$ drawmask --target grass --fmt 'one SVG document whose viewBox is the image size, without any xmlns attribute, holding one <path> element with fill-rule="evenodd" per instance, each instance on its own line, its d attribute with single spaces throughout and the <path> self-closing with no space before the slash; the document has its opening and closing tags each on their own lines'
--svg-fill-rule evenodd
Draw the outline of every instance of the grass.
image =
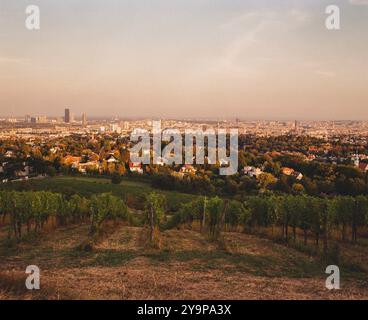
<svg viewBox="0 0 368 320">
<path fill-rule="evenodd" d="M 257 276 L 272 277 L 278 277 L 301 278 L 321 275 L 322 268 L 316 261 L 290 261 L 268 256 L 258 256 L 243 254 L 232 254 L 222 251 L 215 251 L 211 252 L 205 251 L 187 251 L 187 250 L 172 252 L 163 250 L 151 252 L 138 252 L 134 250 L 99 249 L 92 252 L 85 252 L 73 249 L 61 253 L 64 257 L 62 264 L 69 264 L 69 266 L 96 267 L 119 267 L 126 264 L 134 259 L 140 258 L 144 258 L 148 259 L 150 264 L 158 266 L 162 264 L 184 263 L 190 265 L 192 271 L 217 270 L 227 273 L 242 272 Z M 46 249 L 45 254 L 51 253 Z"/>
<path fill-rule="evenodd" d="M 143 209 L 144 199 L 147 194 L 155 190 L 148 183 L 132 180 L 128 178 L 124 178 L 120 185 L 112 184 L 110 180 L 105 178 L 79 177 L 64 176 L 62 177 L 53 177 L 42 179 L 13 183 L 1 184 L 0 189 L 5 190 L 14 190 L 18 191 L 29 190 L 39 191 L 44 190 L 64 194 L 68 196 L 75 194 L 88 198 L 97 193 L 105 193 L 109 192 L 124 199 L 130 207 L 137 209 Z M 195 195 L 171 191 L 163 191 L 158 191 L 166 196 L 169 211 L 173 212 L 178 210 L 181 204 L 196 199 Z"/>
<path fill-rule="evenodd" d="M 156 298 L 169 297 L 201 298 L 210 297 L 226 299 L 232 297 L 258 297 L 263 294 L 259 289 L 271 284 L 276 287 L 266 295 L 284 297 L 284 283 L 297 285 L 296 290 L 288 287 L 290 297 L 306 292 L 315 298 L 324 293 L 323 284 L 325 266 L 319 261 L 297 251 L 251 235 L 228 233 L 224 238 L 226 249 L 221 249 L 199 232 L 187 230 L 170 230 L 161 233 L 162 245 L 161 249 L 154 249 L 143 246 L 141 239 L 146 229 L 139 227 L 132 227 L 121 225 L 114 226 L 92 250 L 87 252 L 80 249 L 79 245 L 86 239 L 88 232 L 88 225 L 76 225 L 55 230 L 41 235 L 35 243 L 21 243 L 18 248 L 6 248 L 3 240 L 0 245 L 3 270 L 16 270 L 20 276 L 24 274 L 23 265 L 36 264 L 41 268 L 44 282 L 49 288 L 56 288 L 58 293 L 60 283 L 67 290 L 63 296 L 91 297 L 119 297 L 121 286 L 129 297 L 147 297 L 147 291 Z M 350 270 L 348 279 L 344 270 L 344 284 L 354 285 L 354 294 L 364 294 L 364 279 L 360 269 Z M 10 289 L 4 293 L 13 297 L 24 297 L 20 286 L 13 289 L 13 282 L 9 280 L 11 273 L 2 280 L 9 283 Z M 90 276 L 93 280 L 93 287 L 90 286 Z M 46 292 L 43 297 L 54 295 Z M 316 285 L 322 288 L 313 291 Z"/>
<path fill-rule="evenodd" d="M 218 270 L 225 273 L 234 272 L 244 272 L 254 275 L 270 277 L 277 277 L 281 276 L 296 277 L 315 276 L 323 269 L 316 261 L 305 258 L 301 259 L 289 254 L 289 249 L 269 243 L 277 254 L 275 256 L 264 253 L 255 255 L 249 253 L 229 252 L 219 249 L 206 240 L 205 236 L 193 231 L 184 232 L 189 243 L 181 242 L 180 232 L 162 232 L 162 237 L 166 239 L 167 245 L 160 250 L 145 248 L 135 241 L 134 233 L 129 231 L 129 227 L 122 226 L 107 236 L 106 243 L 95 248 L 90 252 L 85 252 L 79 248 L 79 244 L 85 238 L 86 234 L 79 235 L 81 228 L 76 226 L 62 230 L 58 230 L 56 235 L 49 234 L 39 237 L 33 242 L 23 242 L 21 247 L 13 246 L 7 246 L 4 239 L 0 244 L 4 260 L 19 260 L 32 261 L 41 265 L 48 264 L 51 268 L 64 266 L 73 267 L 114 267 L 121 266 L 137 258 L 147 258 L 150 264 L 155 265 L 178 263 L 189 264 L 191 271 Z M 66 245 L 62 238 L 73 239 L 74 236 L 75 240 Z M 142 234 L 144 229 L 136 227 L 135 232 Z M 195 247 L 191 243 L 196 243 L 200 245 Z M 170 244 L 175 244 L 175 247 L 170 247 Z M 84 233 L 88 229 L 83 229 Z M 248 244 L 240 243 L 244 246 Z"/>
</svg>

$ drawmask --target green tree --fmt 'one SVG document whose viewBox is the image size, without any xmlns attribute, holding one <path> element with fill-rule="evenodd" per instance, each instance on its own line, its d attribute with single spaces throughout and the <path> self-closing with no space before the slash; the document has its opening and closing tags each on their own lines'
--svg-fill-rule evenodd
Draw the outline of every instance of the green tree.
<svg viewBox="0 0 368 320">
<path fill-rule="evenodd" d="M 209 235 L 211 239 L 216 240 L 219 238 L 220 234 L 221 222 L 225 215 L 226 207 L 224 201 L 218 197 L 213 197 L 215 198 L 210 198 L 207 204 L 207 214 L 208 216 L 206 220 L 207 228 Z"/>
<path fill-rule="evenodd" d="M 234 200 L 229 202 L 228 208 L 226 214 L 225 220 L 225 224 L 230 226 L 233 229 L 237 227 L 240 223 L 241 222 L 241 218 L 245 210 L 245 209 L 244 205 L 240 202 Z"/>
<path fill-rule="evenodd" d="M 154 193 L 156 192 L 151 192 L 146 198 L 145 210 L 146 214 L 146 220 L 148 223 L 150 228 L 149 237 L 151 243 L 153 242 L 153 238 L 154 228 L 158 226 L 165 213 L 166 200 L 164 196 L 160 194 Z"/>
<path fill-rule="evenodd" d="M 351 224 L 352 232 L 352 242 L 355 243 L 358 241 L 358 227 L 364 226 L 368 210 L 368 200 L 366 197 L 362 196 L 357 196 L 355 199 L 355 208 L 352 213 L 352 220 Z"/>
<path fill-rule="evenodd" d="M 346 239 L 346 231 L 347 227 L 350 223 L 352 220 L 352 215 L 355 208 L 355 206 L 354 199 L 350 197 L 337 197 L 335 198 L 334 209 L 335 210 L 334 219 L 335 225 L 341 229 L 342 240 L 345 241 Z"/>
<path fill-rule="evenodd" d="M 263 173 L 257 178 L 259 189 L 260 187 L 261 192 L 265 192 L 264 191 L 273 189 L 277 182 L 277 179 L 270 173 Z"/>
<path fill-rule="evenodd" d="M 128 220 L 128 212 L 127 207 L 123 201 L 119 198 L 109 193 L 105 193 L 92 196 L 90 201 L 91 223 L 90 235 L 96 235 L 101 229 L 102 223 L 107 220 L 114 220 L 119 219 Z"/>
</svg>

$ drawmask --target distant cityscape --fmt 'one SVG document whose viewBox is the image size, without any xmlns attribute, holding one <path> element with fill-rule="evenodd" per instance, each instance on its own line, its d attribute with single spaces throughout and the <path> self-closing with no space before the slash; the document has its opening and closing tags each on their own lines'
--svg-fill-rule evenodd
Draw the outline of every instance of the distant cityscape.
<svg viewBox="0 0 368 320">
<path fill-rule="evenodd" d="M 152 125 L 152 121 L 157 119 L 128 119 L 120 117 L 91 118 L 84 112 L 78 117 L 76 117 L 71 107 L 64 108 L 64 115 L 57 117 L 37 116 L 28 114 L 23 117 L 0 118 L 1 138 L 12 137 L 27 137 L 35 135 L 49 135 L 55 137 L 64 136 L 76 133 L 115 133 L 123 135 L 129 135 L 130 131 L 135 128 L 149 129 Z M 237 119 L 220 121 L 199 119 L 200 120 L 186 119 L 164 119 L 162 122 L 162 128 L 175 128 L 180 130 L 191 129 L 205 129 L 209 127 L 220 129 L 238 128 L 240 134 L 252 134 L 265 137 L 289 134 L 305 135 L 318 138 L 326 138 L 343 135 L 352 136 L 368 136 L 368 121 L 303 121 L 291 120 L 287 121 L 273 120 L 245 120 Z"/>
</svg>

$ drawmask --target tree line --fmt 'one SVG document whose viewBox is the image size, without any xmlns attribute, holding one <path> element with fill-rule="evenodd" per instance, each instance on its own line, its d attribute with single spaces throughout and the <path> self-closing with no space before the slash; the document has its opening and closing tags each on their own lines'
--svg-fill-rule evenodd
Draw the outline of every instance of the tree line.
<svg viewBox="0 0 368 320">
<path fill-rule="evenodd" d="M 129 215 L 127 207 L 123 200 L 109 193 L 105 193 L 94 195 L 89 199 L 80 196 L 76 194 L 68 198 L 59 193 L 55 193 L 42 191 L 29 191 L 25 192 L 7 191 L 0 191 L 0 218 L 5 225 L 7 218 L 10 222 L 11 228 L 9 236 L 14 235 L 15 238 L 20 239 L 24 233 L 24 229 L 29 233 L 33 232 L 38 233 L 43 230 L 45 225 L 49 223 L 60 226 L 89 220 L 91 225 L 90 230 L 91 235 L 97 233 L 104 221 L 114 219 L 120 219 L 129 220 Z"/>
</svg>

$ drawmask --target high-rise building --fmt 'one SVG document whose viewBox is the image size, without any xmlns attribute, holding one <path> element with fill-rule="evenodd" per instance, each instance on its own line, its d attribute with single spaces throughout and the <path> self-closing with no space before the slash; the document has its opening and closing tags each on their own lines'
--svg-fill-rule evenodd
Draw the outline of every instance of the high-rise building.
<svg viewBox="0 0 368 320">
<path fill-rule="evenodd" d="M 82 113 L 82 125 L 85 126 L 87 125 L 87 117 L 85 113 Z"/>
<path fill-rule="evenodd" d="M 31 116 L 27 114 L 25 117 L 25 121 L 26 123 L 30 123 L 31 121 Z"/>
<path fill-rule="evenodd" d="M 34 116 L 36 117 L 31 117 L 30 119 L 30 123 L 37 124 L 42 123 L 46 123 L 47 121 L 47 117 L 45 116 Z"/>
<path fill-rule="evenodd" d="M 129 130 L 129 122 L 127 121 L 122 121 L 121 120 L 120 125 L 123 130 Z"/>
<path fill-rule="evenodd" d="M 47 117 L 45 116 L 39 116 L 35 119 L 37 119 L 37 123 L 46 123 L 47 121 Z"/>
<path fill-rule="evenodd" d="M 130 128 L 129 123 L 128 121 L 127 121 L 125 121 L 123 125 L 124 130 L 129 130 L 129 126 Z"/>
<path fill-rule="evenodd" d="M 71 121 L 70 113 L 70 109 L 68 108 L 65 109 L 65 114 L 64 119 L 65 123 L 70 123 Z"/>
</svg>

